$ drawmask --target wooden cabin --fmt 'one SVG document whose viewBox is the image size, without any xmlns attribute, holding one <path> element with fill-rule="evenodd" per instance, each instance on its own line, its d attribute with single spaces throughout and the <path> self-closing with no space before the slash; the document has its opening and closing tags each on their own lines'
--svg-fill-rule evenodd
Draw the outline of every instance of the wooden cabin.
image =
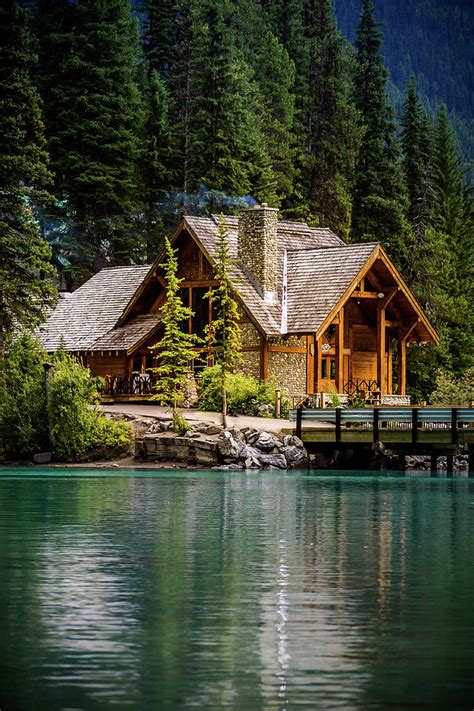
<svg viewBox="0 0 474 711">
<path fill-rule="evenodd" d="M 357 392 L 370 401 L 398 404 L 406 403 L 406 351 L 410 343 L 438 342 L 438 336 L 421 307 L 379 242 L 347 245 L 327 228 L 311 228 L 303 223 L 277 220 L 277 210 L 264 205 L 224 218 L 235 263 L 233 278 L 240 307 L 244 357 L 243 370 L 265 381 L 272 377 L 290 397 L 333 391 L 349 396 Z M 161 319 L 160 312 L 166 293 L 161 253 L 153 265 L 117 267 L 104 269 L 71 294 L 65 295 L 41 330 L 41 339 L 48 352 L 60 346 L 77 355 L 93 374 L 106 377 L 110 395 L 143 396 L 150 395 L 156 352 L 150 348 L 160 340 Z M 190 331 L 202 335 L 211 315 L 208 299 L 202 298 L 215 283 L 213 269 L 219 218 L 184 216 L 171 239 L 178 252 L 182 299 L 195 312 L 187 325 Z M 208 351 L 200 350 L 189 367 L 196 373 L 210 362 Z"/>
</svg>

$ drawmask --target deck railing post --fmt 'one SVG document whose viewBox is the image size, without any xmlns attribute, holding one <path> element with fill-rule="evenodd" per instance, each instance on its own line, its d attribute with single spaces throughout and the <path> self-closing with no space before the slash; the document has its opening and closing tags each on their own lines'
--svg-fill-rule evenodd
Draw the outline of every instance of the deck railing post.
<svg viewBox="0 0 474 711">
<path fill-rule="evenodd" d="M 301 405 L 298 409 L 297 407 L 296 416 L 296 436 L 300 438 L 301 440 L 302 432 L 302 407 Z"/>
<path fill-rule="evenodd" d="M 456 444 L 458 440 L 457 417 L 458 412 L 457 408 L 452 408 L 451 413 L 451 442 L 452 444 Z"/>
<path fill-rule="evenodd" d="M 374 443 L 379 441 L 379 410 L 378 408 L 374 408 L 373 427 L 373 439 Z"/>
<path fill-rule="evenodd" d="M 340 407 L 336 408 L 336 415 L 335 413 L 336 421 L 336 442 L 340 443 L 341 439 L 341 416 L 342 410 Z"/>
<path fill-rule="evenodd" d="M 418 408 L 413 408 L 412 411 L 412 443 L 415 444 L 417 443 L 418 429 Z"/>
</svg>

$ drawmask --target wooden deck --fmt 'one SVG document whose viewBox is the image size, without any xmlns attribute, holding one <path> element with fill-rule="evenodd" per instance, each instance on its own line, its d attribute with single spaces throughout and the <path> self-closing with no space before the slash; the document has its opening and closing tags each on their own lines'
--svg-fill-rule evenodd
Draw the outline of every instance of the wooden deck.
<svg viewBox="0 0 474 711">
<path fill-rule="evenodd" d="M 452 458 L 453 454 L 469 454 L 471 468 L 474 468 L 474 408 L 431 408 L 402 407 L 404 408 L 330 409 L 315 409 L 301 408 L 290 411 L 290 421 L 295 423 L 295 432 L 303 441 L 309 451 L 346 450 L 353 448 L 370 447 L 375 450 L 402 455 L 409 454 L 423 454 L 435 456 L 445 455 Z"/>
</svg>

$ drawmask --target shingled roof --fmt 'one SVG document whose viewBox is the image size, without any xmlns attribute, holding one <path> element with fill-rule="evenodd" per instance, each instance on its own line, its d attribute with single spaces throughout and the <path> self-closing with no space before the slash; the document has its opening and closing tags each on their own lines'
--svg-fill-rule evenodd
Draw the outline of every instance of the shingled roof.
<svg viewBox="0 0 474 711">
<path fill-rule="evenodd" d="M 287 308 L 287 329 L 289 333 L 309 333 L 317 331 L 333 308 L 340 300 L 376 248 L 378 243 L 364 243 L 321 249 L 301 251 L 289 251 L 287 267 L 288 283 Z"/>
<path fill-rule="evenodd" d="M 274 302 L 265 300 L 263 292 L 238 255 L 238 217 L 225 216 L 230 251 L 234 259 L 233 279 L 241 300 L 249 316 L 265 335 L 271 336 L 280 335 L 282 325 L 283 257 L 287 253 L 287 272 L 286 333 L 316 333 L 343 297 L 377 247 L 377 243 L 369 243 L 348 245 L 328 229 L 310 227 L 304 223 L 280 221 L 277 226 L 278 277 L 277 282 L 278 299 Z M 153 265 L 107 268 L 95 275 L 75 292 L 62 298 L 39 334 L 47 351 L 53 351 L 62 344 L 69 351 L 131 350 L 141 343 L 157 329 L 161 320 L 160 314 L 138 314 L 134 305 L 163 259 L 161 254 Z M 218 216 L 204 217 L 185 216 L 175 234 L 176 238 L 186 230 L 213 262 L 216 254 L 219 220 Z"/>
<path fill-rule="evenodd" d="M 235 262 L 233 273 L 234 282 L 244 305 L 252 317 L 267 335 L 280 335 L 281 321 L 281 300 L 273 304 L 265 301 L 261 292 L 247 270 L 238 258 L 238 217 L 225 215 L 224 219 L 228 234 L 228 241 L 230 250 Z M 345 249 L 345 243 L 329 229 L 323 228 L 312 228 L 304 223 L 295 222 L 279 221 L 277 227 L 278 273 L 279 277 L 278 290 L 281 296 L 284 250 L 307 254 L 308 250 L 312 252 L 320 250 L 325 252 L 327 248 L 333 248 L 337 247 Z M 210 217 L 201 217 L 187 216 L 183 218 L 184 223 L 211 258 L 215 258 L 217 242 L 219 217 L 214 215 Z"/>
<path fill-rule="evenodd" d="M 52 352 L 62 345 L 68 351 L 103 350 L 107 348 L 124 348 L 128 346 L 110 345 L 103 344 L 113 342 L 104 338 L 116 325 L 122 313 L 149 271 L 150 265 L 132 266 L 108 268 L 101 270 L 73 293 L 59 299 L 58 304 L 49 318 L 39 331 L 39 336 L 46 350 Z M 143 337 L 143 328 L 145 324 L 141 324 L 140 337 Z M 150 331 L 157 324 L 150 324 Z"/>
</svg>

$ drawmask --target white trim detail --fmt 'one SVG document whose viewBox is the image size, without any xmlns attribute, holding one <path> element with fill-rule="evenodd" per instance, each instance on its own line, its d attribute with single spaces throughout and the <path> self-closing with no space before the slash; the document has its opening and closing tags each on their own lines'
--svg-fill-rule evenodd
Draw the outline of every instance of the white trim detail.
<svg viewBox="0 0 474 711">
<path fill-rule="evenodd" d="M 283 269 L 282 292 L 282 301 L 281 324 L 280 331 L 282 335 L 287 334 L 287 249 L 284 250 Z"/>
</svg>

